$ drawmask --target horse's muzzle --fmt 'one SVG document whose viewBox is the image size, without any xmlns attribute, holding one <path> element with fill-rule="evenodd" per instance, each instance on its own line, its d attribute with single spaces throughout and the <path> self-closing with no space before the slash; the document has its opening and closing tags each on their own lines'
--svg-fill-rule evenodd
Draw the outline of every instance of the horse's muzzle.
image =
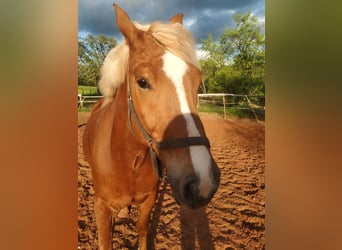
<svg viewBox="0 0 342 250">
<path fill-rule="evenodd" d="M 219 185 L 220 175 L 220 171 L 216 164 L 213 161 L 213 165 L 208 184 L 202 186 L 200 177 L 193 173 L 193 174 L 188 175 L 181 179 L 177 180 L 170 178 L 170 182 L 173 193 L 176 201 L 179 205 L 188 207 L 193 209 L 203 207 L 207 205 L 210 201 L 217 190 Z"/>
</svg>

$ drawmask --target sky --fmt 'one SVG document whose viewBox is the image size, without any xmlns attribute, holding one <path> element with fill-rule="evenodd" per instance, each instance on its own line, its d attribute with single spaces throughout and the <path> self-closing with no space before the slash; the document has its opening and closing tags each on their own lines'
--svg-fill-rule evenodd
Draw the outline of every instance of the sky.
<svg viewBox="0 0 342 250">
<path fill-rule="evenodd" d="M 115 3 L 125 10 L 132 20 L 145 24 L 157 21 L 167 22 L 173 16 L 179 13 L 184 13 L 183 22 L 184 26 L 192 32 L 198 44 L 203 37 L 205 39 L 209 33 L 213 35 L 213 39 L 217 40 L 224 27 L 231 28 L 235 26 L 233 15 L 236 13 L 245 13 L 250 10 L 258 19 L 263 24 L 265 20 L 265 5 L 264 0 L 116 0 Z M 103 34 L 109 37 L 113 37 L 120 43 L 123 38 L 116 25 L 115 18 L 115 13 L 113 7 L 113 0 L 78 0 L 78 27 L 79 37 L 84 37 L 88 34 L 96 35 Z"/>
</svg>

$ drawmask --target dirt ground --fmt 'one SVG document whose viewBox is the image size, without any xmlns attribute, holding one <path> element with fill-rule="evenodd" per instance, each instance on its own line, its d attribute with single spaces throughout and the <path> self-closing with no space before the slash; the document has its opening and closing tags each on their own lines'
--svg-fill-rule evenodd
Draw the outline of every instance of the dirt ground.
<svg viewBox="0 0 342 250">
<path fill-rule="evenodd" d="M 203 250 L 218 249 L 232 250 L 237 249 L 265 249 L 265 168 L 264 125 L 248 120 L 242 120 L 231 118 L 225 120 L 216 115 L 208 114 L 201 114 L 201 118 L 211 143 L 211 149 L 213 156 L 221 170 L 221 181 L 219 189 L 212 200 L 206 208 L 195 210 L 184 209 L 177 205 L 172 196 L 169 184 L 165 180 L 160 186 L 160 192 L 152 214 L 148 241 L 149 249 L 164 250 L 189 249 L 199 249 Z M 97 238 L 94 214 L 94 207 L 93 203 L 94 191 L 92 185 L 91 170 L 84 158 L 82 147 L 82 136 L 84 127 L 79 127 L 78 132 L 78 230 L 78 249 L 97 249 Z M 138 238 L 135 225 L 138 213 L 134 206 L 130 214 L 126 209 L 121 211 L 116 221 L 113 242 L 113 249 L 137 249 L 137 242 Z M 88 119 L 89 113 L 79 113 L 78 123 L 82 124 Z"/>
</svg>

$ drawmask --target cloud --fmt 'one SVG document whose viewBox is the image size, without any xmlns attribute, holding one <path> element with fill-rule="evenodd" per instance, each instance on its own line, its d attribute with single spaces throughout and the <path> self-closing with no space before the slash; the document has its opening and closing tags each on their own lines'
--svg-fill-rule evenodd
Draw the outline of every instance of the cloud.
<svg viewBox="0 0 342 250">
<path fill-rule="evenodd" d="M 224 27 L 231 27 L 234 25 L 233 16 L 236 13 L 244 13 L 249 10 L 261 20 L 264 20 L 264 0 L 247 0 L 243 1 L 229 0 L 174 0 L 170 1 L 160 0 L 118 0 L 114 2 L 125 10 L 132 20 L 144 23 L 150 23 L 157 20 L 166 22 L 174 15 L 180 12 L 184 14 L 184 25 L 193 33 L 199 43 L 201 38 L 206 38 L 208 33 L 212 34 L 214 39 L 218 38 L 219 34 L 223 31 Z M 113 7 L 113 0 L 78 0 L 79 26 L 79 34 L 82 35 L 90 33 L 94 35 L 103 34 L 121 40 L 122 36 L 116 25 L 115 19 L 115 15 Z"/>
</svg>

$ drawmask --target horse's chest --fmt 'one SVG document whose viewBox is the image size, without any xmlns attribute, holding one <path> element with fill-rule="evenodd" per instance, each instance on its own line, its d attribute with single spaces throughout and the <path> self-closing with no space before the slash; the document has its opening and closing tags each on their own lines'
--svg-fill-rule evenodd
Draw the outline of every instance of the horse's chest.
<svg viewBox="0 0 342 250">
<path fill-rule="evenodd" d="M 153 191 L 150 191 L 146 193 L 142 192 L 140 192 L 136 193 L 132 200 L 132 204 L 140 204 L 144 202 L 151 193 Z"/>
<path fill-rule="evenodd" d="M 145 151 L 141 151 L 134 154 L 131 150 L 118 150 L 118 149 L 111 153 L 111 158 L 99 157 L 96 159 L 98 160 L 93 168 L 93 175 L 96 189 L 95 192 L 104 197 L 108 197 L 111 202 L 119 207 L 126 206 L 130 204 L 140 204 L 157 188 L 158 180 L 155 170 L 151 162 L 149 154 Z"/>
<path fill-rule="evenodd" d="M 142 164 L 134 169 L 135 183 L 135 190 L 133 199 L 133 203 L 140 203 L 144 201 L 148 196 L 148 195 L 156 189 L 158 184 L 158 179 L 156 173 L 154 172 L 154 168 L 151 163 L 151 162 L 147 161 Z"/>
</svg>

